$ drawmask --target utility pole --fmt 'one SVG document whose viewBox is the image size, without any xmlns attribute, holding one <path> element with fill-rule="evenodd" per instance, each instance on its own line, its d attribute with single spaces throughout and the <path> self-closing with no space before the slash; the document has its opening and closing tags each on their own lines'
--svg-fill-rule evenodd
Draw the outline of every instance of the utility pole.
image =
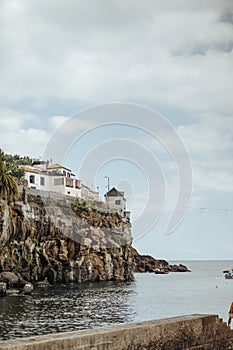
<svg viewBox="0 0 233 350">
<path fill-rule="evenodd" d="M 106 179 L 107 177 L 107 188 L 109 192 L 110 189 L 110 180 L 108 176 L 105 176 Z"/>
</svg>

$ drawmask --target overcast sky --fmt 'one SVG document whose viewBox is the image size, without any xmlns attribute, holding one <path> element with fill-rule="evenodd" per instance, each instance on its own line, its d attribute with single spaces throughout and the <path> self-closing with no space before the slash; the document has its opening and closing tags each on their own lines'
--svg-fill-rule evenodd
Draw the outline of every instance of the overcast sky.
<svg viewBox="0 0 233 350">
<path fill-rule="evenodd" d="M 80 110 L 97 104 L 120 101 L 139 104 L 157 111 L 172 123 L 185 143 L 192 161 L 193 173 L 193 196 L 187 216 L 177 230 L 171 235 L 165 235 L 166 214 L 150 232 L 134 243 L 141 252 L 168 259 L 233 259 L 233 102 L 233 0 L 150 0 L 144 1 L 132 0 L 99 0 L 91 1 L 68 0 L 64 1 L 50 0 L 0 0 L 0 146 L 6 152 L 41 157 L 51 136 L 59 125 Z M 134 217 L 141 214 L 141 204 L 145 199 L 146 187 L 143 183 L 141 187 L 135 185 L 143 182 L 143 175 L 126 165 L 123 173 L 124 164 L 111 162 L 97 173 L 97 182 L 103 195 L 105 188 L 105 174 L 110 175 L 112 185 L 120 183 L 132 198 L 130 206 Z M 87 145 L 92 147 L 106 140 L 106 135 L 101 134 L 88 137 L 79 144 L 80 156 L 72 159 L 72 151 L 67 159 L 69 167 L 77 164 L 87 150 Z M 156 155 L 159 151 L 154 139 L 147 135 L 120 129 L 121 134 L 142 143 Z M 171 203 L 175 200 L 173 189 L 177 186 L 174 176 L 167 176 L 167 197 L 171 196 Z M 165 156 L 160 159 L 164 171 L 170 167 L 171 159 Z M 110 130 L 108 135 L 113 139 L 116 132 Z M 169 214 L 169 204 L 164 212 Z M 132 189 L 132 183 L 138 188 Z"/>
</svg>

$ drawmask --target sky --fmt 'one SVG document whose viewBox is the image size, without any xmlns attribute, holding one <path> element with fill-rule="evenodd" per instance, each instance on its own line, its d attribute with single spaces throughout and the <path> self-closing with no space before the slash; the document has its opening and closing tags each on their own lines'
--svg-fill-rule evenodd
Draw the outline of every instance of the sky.
<svg viewBox="0 0 233 350">
<path fill-rule="evenodd" d="M 106 189 L 106 175 L 110 180 L 110 185 L 125 191 L 132 217 L 134 246 L 142 253 L 170 260 L 215 259 L 233 259 L 233 103 L 233 4 L 231 0 L 149 0 L 145 1 L 131 0 L 60 1 L 54 0 L 0 0 L 0 147 L 7 153 L 26 155 L 42 159 L 51 139 L 58 141 L 59 130 L 65 132 L 65 126 L 72 116 L 77 116 L 74 132 L 82 136 L 68 147 L 63 163 L 73 169 L 78 177 L 91 187 L 99 187 L 102 199 Z M 166 129 L 136 128 L 132 118 L 125 114 L 125 124 L 119 124 L 114 105 L 108 121 L 101 128 L 101 107 L 96 109 L 97 115 L 95 122 L 90 119 L 84 111 L 94 106 L 118 102 L 141 106 L 141 120 L 148 121 L 148 111 L 155 111 L 155 120 L 160 115 L 184 143 L 193 171 L 186 177 L 192 180 L 192 196 L 184 218 L 174 232 L 168 234 L 166 227 L 173 210 L 180 188 L 177 164 L 184 169 L 186 164 L 174 162 L 173 156 L 178 154 L 177 143 L 169 142 L 170 136 Z M 140 236 L 134 233 L 134 222 L 142 224 Z M 88 165 L 97 159 L 96 168 L 88 171 Z M 148 232 L 145 227 L 152 217 L 153 224 Z M 153 193 L 153 200 L 148 209 L 146 204 Z M 56 151 L 50 157 L 56 162 Z"/>
</svg>

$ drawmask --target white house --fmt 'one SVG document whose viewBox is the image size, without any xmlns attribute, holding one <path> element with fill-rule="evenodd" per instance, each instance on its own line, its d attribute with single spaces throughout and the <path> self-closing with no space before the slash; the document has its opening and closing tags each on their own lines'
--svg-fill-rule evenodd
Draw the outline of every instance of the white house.
<svg viewBox="0 0 233 350">
<path fill-rule="evenodd" d="M 25 178 L 28 182 L 28 188 L 33 189 L 50 192 L 56 192 L 65 195 L 69 195 L 75 197 L 81 197 L 81 181 L 75 178 L 75 176 L 71 170 L 59 164 L 56 164 L 49 166 L 47 162 L 39 162 L 31 166 L 22 166 L 25 171 Z"/>
<path fill-rule="evenodd" d="M 95 201 L 99 201 L 99 192 L 97 192 L 91 189 L 87 186 L 83 184 L 81 184 L 81 198 L 85 200 Z"/>
<path fill-rule="evenodd" d="M 120 191 L 119 191 L 114 187 L 106 193 L 105 196 L 106 203 L 109 208 L 114 209 L 120 213 L 121 213 L 122 216 L 125 216 L 127 212 L 127 218 L 129 215 L 127 211 L 126 213 L 126 200 L 124 196 L 124 192 Z"/>
</svg>

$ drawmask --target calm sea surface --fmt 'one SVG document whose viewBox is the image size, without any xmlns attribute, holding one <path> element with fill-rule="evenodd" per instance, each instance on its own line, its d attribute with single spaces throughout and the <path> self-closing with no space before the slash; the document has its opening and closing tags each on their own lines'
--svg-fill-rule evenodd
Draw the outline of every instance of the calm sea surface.
<svg viewBox="0 0 233 350">
<path fill-rule="evenodd" d="M 135 281 L 123 283 L 119 282 L 89 283 L 70 287 L 64 286 L 35 290 L 31 296 L 10 296 L 0 299 L 0 339 L 5 339 L 57 332 L 67 331 L 127 322 L 148 320 L 197 313 L 217 314 L 226 321 L 230 303 L 233 301 L 233 280 L 225 280 L 222 271 L 233 267 L 233 261 L 191 261 L 183 263 L 191 269 L 192 273 L 171 273 L 167 275 L 143 274 L 135 274 Z"/>
</svg>

